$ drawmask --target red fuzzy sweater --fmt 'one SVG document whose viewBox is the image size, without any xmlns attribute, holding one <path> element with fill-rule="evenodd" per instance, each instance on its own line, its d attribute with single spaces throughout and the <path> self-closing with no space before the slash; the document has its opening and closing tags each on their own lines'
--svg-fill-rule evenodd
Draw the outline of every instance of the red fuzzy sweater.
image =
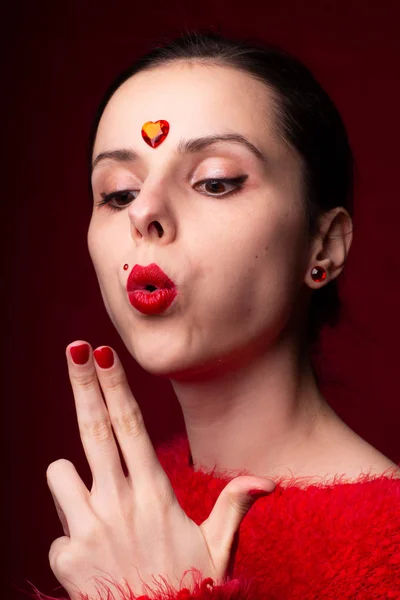
<svg viewBox="0 0 400 600">
<path fill-rule="evenodd" d="M 353 600 L 400 599 L 400 481 L 389 471 L 383 476 L 361 475 L 354 483 L 343 483 L 344 477 L 336 476 L 329 485 L 305 484 L 305 479 L 285 478 L 275 480 L 277 487 L 271 494 L 256 501 L 242 521 L 233 553 L 233 567 L 225 585 L 217 587 L 211 579 L 204 579 L 198 574 L 195 591 L 191 594 L 184 588 L 177 593 L 164 582 L 150 597 L 160 600 L 216 599 L 221 600 L 315 600 Z M 190 518 L 199 524 L 208 517 L 218 496 L 227 483 L 235 476 L 249 473 L 244 471 L 218 474 L 216 469 L 210 473 L 200 470 L 195 472 L 190 461 L 190 450 L 187 438 L 180 436 L 157 449 L 159 460 L 169 476 L 179 502 Z M 134 600 L 138 597 L 122 591 L 118 598 L 104 591 L 100 600 Z M 52 597 L 44 595 L 35 588 L 35 600 L 57 600 Z"/>
</svg>

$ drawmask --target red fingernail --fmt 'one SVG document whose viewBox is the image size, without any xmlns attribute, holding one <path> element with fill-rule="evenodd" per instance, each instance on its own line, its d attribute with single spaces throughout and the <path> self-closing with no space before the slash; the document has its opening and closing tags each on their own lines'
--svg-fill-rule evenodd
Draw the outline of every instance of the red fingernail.
<svg viewBox="0 0 400 600">
<path fill-rule="evenodd" d="M 267 495 L 271 492 L 260 489 L 252 489 L 247 493 L 254 499 L 256 499 Z"/>
<path fill-rule="evenodd" d="M 70 354 L 74 363 L 82 365 L 88 362 L 89 356 L 89 345 L 86 343 L 70 347 Z"/>
<path fill-rule="evenodd" d="M 112 349 L 106 346 L 99 349 L 96 349 L 93 353 L 97 363 L 101 368 L 110 368 L 114 363 L 114 357 Z"/>
</svg>

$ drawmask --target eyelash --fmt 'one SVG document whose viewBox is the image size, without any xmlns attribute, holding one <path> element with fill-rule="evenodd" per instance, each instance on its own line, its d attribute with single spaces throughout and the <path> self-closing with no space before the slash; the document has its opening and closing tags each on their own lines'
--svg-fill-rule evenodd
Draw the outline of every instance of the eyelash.
<svg viewBox="0 0 400 600">
<path fill-rule="evenodd" d="M 232 196 L 240 192 L 244 186 L 244 181 L 248 178 L 247 174 L 235 178 L 207 179 L 200 181 L 195 185 L 210 183 L 217 183 L 230 184 L 236 186 L 236 188 L 230 192 L 217 196 L 214 194 L 206 194 L 207 196 L 222 197 Z M 110 202 L 114 199 L 133 192 L 134 190 L 125 189 L 108 193 L 110 194 L 100 193 L 102 200 L 95 204 L 99 207 L 105 205 L 107 209 L 113 212 L 117 212 L 123 210 L 127 205 L 120 207 L 113 206 Z"/>
</svg>

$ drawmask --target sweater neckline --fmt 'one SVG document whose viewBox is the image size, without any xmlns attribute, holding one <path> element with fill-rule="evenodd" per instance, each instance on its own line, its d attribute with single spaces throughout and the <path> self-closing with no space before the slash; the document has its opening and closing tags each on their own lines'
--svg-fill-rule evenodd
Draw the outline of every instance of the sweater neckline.
<svg viewBox="0 0 400 600">
<path fill-rule="evenodd" d="M 182 476 L 183 470 L 189 479 L 198 479 L 215 480 L 225 484 L 234 478 L 243 475 L 254 475 L 245 469 L 229 470 L 220 469 L 216 466 L 210 470 L 201 466 L 195 471 L 187 435 L 181 433 L 174 436 L 157 448 L 157 454 L 164 468 L 174 470 L 179 469 Z M 352 486 L 373 483 L 391 483 L 397 481 L 400 487 L 400 476 L 395 471 L 395 467 L 390 467 L 381 474 L 367 473 L 362 473 L 355 477 L 349 479 L 346 474 L 336 474 L 321 481 L 324 476 L 287 476 L 271 477 L 279 488 L 286 489 L 306 490 L 310 488 L 328 489 L 339 486 Z"/>
</svg>

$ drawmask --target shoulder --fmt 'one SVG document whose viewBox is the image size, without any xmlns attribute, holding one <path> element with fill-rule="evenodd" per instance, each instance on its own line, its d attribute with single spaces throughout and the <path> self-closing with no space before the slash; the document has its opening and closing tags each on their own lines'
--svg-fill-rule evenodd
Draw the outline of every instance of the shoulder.
<svg viewBox="0 0 400 600">
<path fill-rule="evenodd" d="M 319 452 L 315 452 L 312 460 L 301 469 L 298 475 L 316 477 L 321 484 L 328 484 L 339 479 L 342 483 L 353 483 L 361 480 L 365 481 L 370 477 L 376 478 L 384 476 L 400 480 L 400 466 L 395 463 L 344 423 L 342 422 L 339 426 L 325 434 L 320 440 Z"/>
<path fill-rule="evenodd" d="M 389 475 L 395 478 L 400 479 L 400 467 L 395 463 L 385 456 L 378 452 L 378 455 L 375 460 L 371 466 L 373 472 L 379 475 Z"/>
<path fill-rule="evenodd" d="M 349 470 L 354 475 L 366 473 L 377 476 L 388 475 L 400 478 L 400 466 L 395 463 L 367 441 L 354 432 L 354 435 L 348 447 L 345 457 Z"/>
<path fill-rule="evenodd" d="M 354 481 L 361 476 L 368 475 L 375 477 L 384 476 L 388 476 L 396 479 L 400 479 L 400 466 L 398 465 L 364 439 L 354 432 L 354 436 L 346 437 L 346 443 L 342 445 L 343 450 L 340 454 L 335 471 L 339 474 L 345 474 L 349 479 Z"/>
</svg>

